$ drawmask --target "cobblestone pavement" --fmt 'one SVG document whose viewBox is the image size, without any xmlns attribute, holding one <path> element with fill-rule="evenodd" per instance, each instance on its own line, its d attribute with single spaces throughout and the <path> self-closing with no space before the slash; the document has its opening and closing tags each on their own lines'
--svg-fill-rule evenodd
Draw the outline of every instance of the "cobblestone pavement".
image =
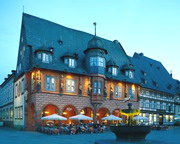
<svg viewBox="0 0 180 144">
<path fill-rule="evenodd" d="M 114 140 L 116 139 L 115 135 L 111 132 L 100 133 L 90 134 L 67 135 L 63 134 L 57 135 L 47 135 L 42 133 L 34 132 L 21 131 L 14 129 L 2 127 L 0 127 L 0 144 L 96 144 L 130 144 L 127 142 L 118 141 Z M 154 130 L 147 136 L 146 141 L 140 142 L 131 142 L 131 144 L 180 144 L 180 127 L 173 127 L 168 130 L 159 130 L 161 131 Z"/>
</svg>

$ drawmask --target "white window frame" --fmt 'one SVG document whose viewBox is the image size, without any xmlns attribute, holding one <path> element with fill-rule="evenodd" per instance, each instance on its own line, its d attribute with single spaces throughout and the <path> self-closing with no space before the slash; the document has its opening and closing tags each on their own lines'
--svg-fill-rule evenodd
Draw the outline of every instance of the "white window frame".
<svg viewBox="0 0 180 144">
<path fill-rule="evenodd" d="M 73 79 L 66 79 L 66 92 L 73 93 L 77 92 L 76 91 L 76 81 Z"/>
<path fill-rule="evenodd" d="M 122 86 L 115 86 L 115 98 L 121 98 L 122 96 Z"/>
<path fill-rule="evenodd" d="M 71 58 L 69 58 L 69 67 L 75 68 L 75 59 Z"/>
<path fill-rule="evenodd" d="M 96 66 L 105 67 L 105 58 L 101 57 L 90 57 L 90 66 Z"/>
<path fill-rule="evenodd" d="M 93 83 L 93 94 L 102 94 L 102 81 L 97 81 L 96 79 Z"/>
<path fill-rule="evenodd" d="M 112 67 L 112 75 L 117 76 L 117 68 L 116 67 Z"/>
<path fill-rule="evenodd" d="M 56 89 L 56 82 L 55 77 L 46 75 L 46 91 L 55 91 Z"/>
</svg>

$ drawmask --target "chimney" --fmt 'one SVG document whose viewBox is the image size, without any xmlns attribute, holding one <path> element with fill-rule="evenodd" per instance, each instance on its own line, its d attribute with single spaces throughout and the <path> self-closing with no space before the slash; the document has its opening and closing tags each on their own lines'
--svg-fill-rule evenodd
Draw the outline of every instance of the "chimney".
<svg viewBox="0 0 180 144">
<path fill-rule="evenodd" d="M 138 54 L 142 57 L 145 55 L 142 53 Z"/>
<path fill-rule="evenodd" d="M 172 70 L 170 70 L 170 75 L 172 78 Z"/>
</svg>

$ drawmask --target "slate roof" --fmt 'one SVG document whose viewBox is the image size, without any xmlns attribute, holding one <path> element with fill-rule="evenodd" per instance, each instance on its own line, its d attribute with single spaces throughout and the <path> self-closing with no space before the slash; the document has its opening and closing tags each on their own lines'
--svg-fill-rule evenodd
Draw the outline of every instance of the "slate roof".
<svg viewBox="0 0 180 144">
<path fill-rule="evenodd" d="M 167 93 L 171 94 L 175 94 L 176 92 L 176 83 L 175 81 L 162 64 L 161 62 L 154 60 L 145 56 L 141 53 L 140 54 L 136 53 L 134 53 L 133 57 L 130 57 L 131 61 L 133 64 L 135 68 L 135 73 L 136 77 L 141 84 L 142 87 L 151 89 Z M 142 81 L 145 80 L 144 82 Z"/>
<path fill-rule="evenodd" d="M 54 48 L 53 60 L 53 64 L 47 64 L 40 62 L 36 59 L 34 58 L 32 63 L 32 67 L 37 67 L 41 68 L 54 70 L 88 75 L 84 64 L 85 58 L 84 49 L 85 51 L 88 47 L 88 42 L 95 36 L 81 31 L 80 31 L 68 28 L 58 24 L 27 14 L 24 13 L 23 16 L 22 24 L 24 29 L 26 44 L 32 46 L 32 52 L 34 55 L 34 52 L 43 47 L 47 50 L 48 46 Z M 106 76 L 115 80 L 120 80 L 130 82 L 137 83 L 136 79 L 128 79 L 127 77 L 123 76 L 120 70 L 123 65 L 131 62 L 120 43 L 116 40 L 112 41 L 98 37 L 101 41 L 103 43 L 103 47 L 108 53 L 105 57 L 107 63 L 112 57 L 114 61 L 119 67 L 119 72 L 118 76 L 113 77 L 107 73 Z M 77 53 L 78 55 L 77 64 L 77 68 L 70 68 L 64 64 L 61 57 L 68 53 Z"/>
</svg>

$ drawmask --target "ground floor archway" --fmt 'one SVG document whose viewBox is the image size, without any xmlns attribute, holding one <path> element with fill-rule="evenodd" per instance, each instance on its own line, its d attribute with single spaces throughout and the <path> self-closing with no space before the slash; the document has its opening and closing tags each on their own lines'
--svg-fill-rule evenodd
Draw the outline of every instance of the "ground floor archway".
<svg viewBox="0 0 180 144">
<path fill-rule="evenodd" d="M 65 121 L 61 121 L 65 124 L 73 124 L 77 122 L 73 120 L 71 120 L 68 118 L 75 115 L 77 115 L 77 109 L 72 105 L 66 105 L 63 110 L 62 116 L 66 117 L 68 119 Z"/>
<path fill-rule="evenodd" d="M 93 109 L 90 107 L 84 107 L 81 111 L 80 113 L 82 114 L 90 117 L 93 118 Z M 83 123 L 88 123 L 92 122 L 92 120 L 84 120 Z"/>
<path fill-rule="evenodd" d="M 96 116 L 97 114 L 97 123 L 103 123 L 101 122 L 107 123 L 107 121 L 102 121 L 102 118 L 107 116 L 111 113 L 110 112 L 107 108 L 103 107 L 105 108 L 101 108 L 97 111 Z"/>
<path fill-rule="evenodd" d="M 41 114 L 43 116 L 41 117 L 48 116 L 54 114 L 59 114 L 60 112 L 59 113 L 59 108 L 56 106 L 52 104 L 50 104 L 46 105 L 43 109 Z M 50 124 L 57 125 L 59 124 L 59 121 L 57 120 L 45 120 L 42 122 L 43 124 L 44 125 Z"/>
</svg>

